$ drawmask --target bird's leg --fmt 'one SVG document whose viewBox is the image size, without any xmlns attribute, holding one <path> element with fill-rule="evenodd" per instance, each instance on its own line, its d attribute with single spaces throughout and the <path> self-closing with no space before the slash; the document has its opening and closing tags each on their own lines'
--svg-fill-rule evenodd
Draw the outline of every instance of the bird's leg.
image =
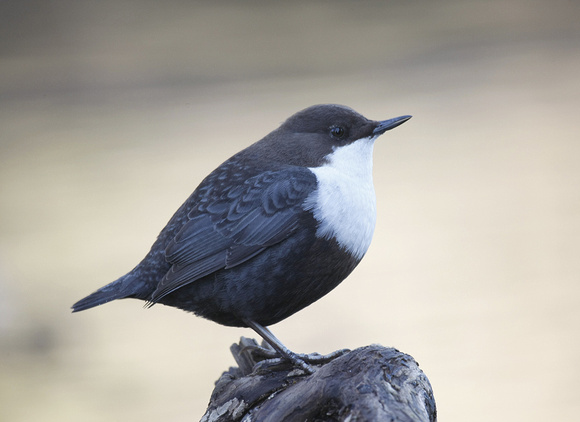
<svg viewBox="0 0 580 422">
<path fill-rule="evenodd" d="M 269 329 L 251 320 L 244 320 L 245 323 L 256 332 L 284 358 L 288 360 L 308 374 L 312 374 L 314 372 L 313 368 L 309 365 L 295 353 L 284 346 L 273 334 Z M 269 357 L 272 358 L 271 354 Z"/>
<path fill-rule="evenodd" d="M 307 363 L 319 364 L 323 364 L 340 356 L 349 351 L 348 349 L 339 350 L 327 355 L 321 355 L 317 353 L 309 354 L 298 354 L 293 352 L 281 343 L 268 328 L 261 325 L 251 320 L 246 320 L 243 321 L 255 331 L 284 358 L 292 362 L 293 364 L 302 369 L 308 374 L 312 374 L 314 371 L 312 367 Z M 270 358 L 273 358 L 273 355 L 269 353 L 267 349 L 263 349 L 265 355 Z"/>
</svg>

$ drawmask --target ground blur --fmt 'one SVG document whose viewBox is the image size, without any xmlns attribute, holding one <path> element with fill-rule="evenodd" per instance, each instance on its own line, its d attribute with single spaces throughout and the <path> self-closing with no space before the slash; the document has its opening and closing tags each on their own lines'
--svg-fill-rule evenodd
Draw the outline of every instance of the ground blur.
<svg viewBox="0 0 580 422">
<path fill-rule="evenodd" d="M 138 301 L 120 301 L 80 314 L 70 315 L 70 304 L 126 272 L 144 256 L 159 230 L 204 176 L 232 154 L 267 133 L 291 114 L 314 103 L 346 104 L 374 120 L 412 113 L 414 119 L 379 139 L 375 149 L 375 183 L 378 200 L 378 221 L 373 244 L 360 266 L 338 289 L 272 329 L 292 350 L 326 352 L 378 343 L 412 354 L 432 381 L 441 421 L 575 420 L 579 412 L 580 340 L 580 142 L 577 124 L 580 93 L 580 5 L 573 1 L 307 2 L 111 1 L 1 2 L 0 18 L 0 421 L 192 421 L 201 418 L 215 381 L 234 362 L 227 348 L 242 335 L 255 336 L 250 330 L 227 328 L 160 305 L 146 311 Z"/>
</svg>

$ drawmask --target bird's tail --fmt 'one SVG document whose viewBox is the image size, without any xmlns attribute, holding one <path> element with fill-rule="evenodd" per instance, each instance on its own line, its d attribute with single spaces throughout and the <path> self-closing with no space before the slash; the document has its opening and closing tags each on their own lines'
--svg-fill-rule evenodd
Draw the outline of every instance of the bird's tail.
<svg viewBox="0 0 580 422">
<path fill-rule="evenodd" d="M 127 292 L 125 280 L 127 276 L 123 276 L 117 280 L 103 287 L 72 305 L 72 311 L 77 312 L 92 308 L 109 302 L 115 300 L 133 296 L 131 293 Z"/>
</svg>

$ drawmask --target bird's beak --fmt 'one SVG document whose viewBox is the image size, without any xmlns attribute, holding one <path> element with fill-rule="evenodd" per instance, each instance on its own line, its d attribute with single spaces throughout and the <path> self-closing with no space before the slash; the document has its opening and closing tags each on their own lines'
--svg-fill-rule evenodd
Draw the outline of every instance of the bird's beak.
<svg viewBox="0 0 580 422">
<path fill-rule="evenodd" d="M 413 116 L 407 115 L 394 118 L 388 120 L 380 121 L 377 127 L 373 131 L 373 136 L 378 136 L 389 130 L 394 128 L 402 124 L 411 118 Z"/>
</svg>

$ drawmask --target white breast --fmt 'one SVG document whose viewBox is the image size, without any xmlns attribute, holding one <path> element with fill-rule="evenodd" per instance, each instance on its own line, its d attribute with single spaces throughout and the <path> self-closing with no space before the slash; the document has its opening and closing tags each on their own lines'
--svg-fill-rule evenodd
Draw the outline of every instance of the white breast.
<svg viewBox="0 0 580 422">
<path fill-rule="evenodd" d="M 317 230 L 317 236 L 329 239 L 334 237 L 340 246 L 359 259 L 365 254 L 371 242 L 376 220 L 376 201 L 372 177 L 372 155 L 375 137 L 361 139 L 349 145 L 338 148 L 328 156 L 328 160 L 323 166 L 309 169 L 317 176 L 318 186 L 306 200 L 304 208 L 313 212 L 315 218 L 319 223 Z"/>
</svg>

